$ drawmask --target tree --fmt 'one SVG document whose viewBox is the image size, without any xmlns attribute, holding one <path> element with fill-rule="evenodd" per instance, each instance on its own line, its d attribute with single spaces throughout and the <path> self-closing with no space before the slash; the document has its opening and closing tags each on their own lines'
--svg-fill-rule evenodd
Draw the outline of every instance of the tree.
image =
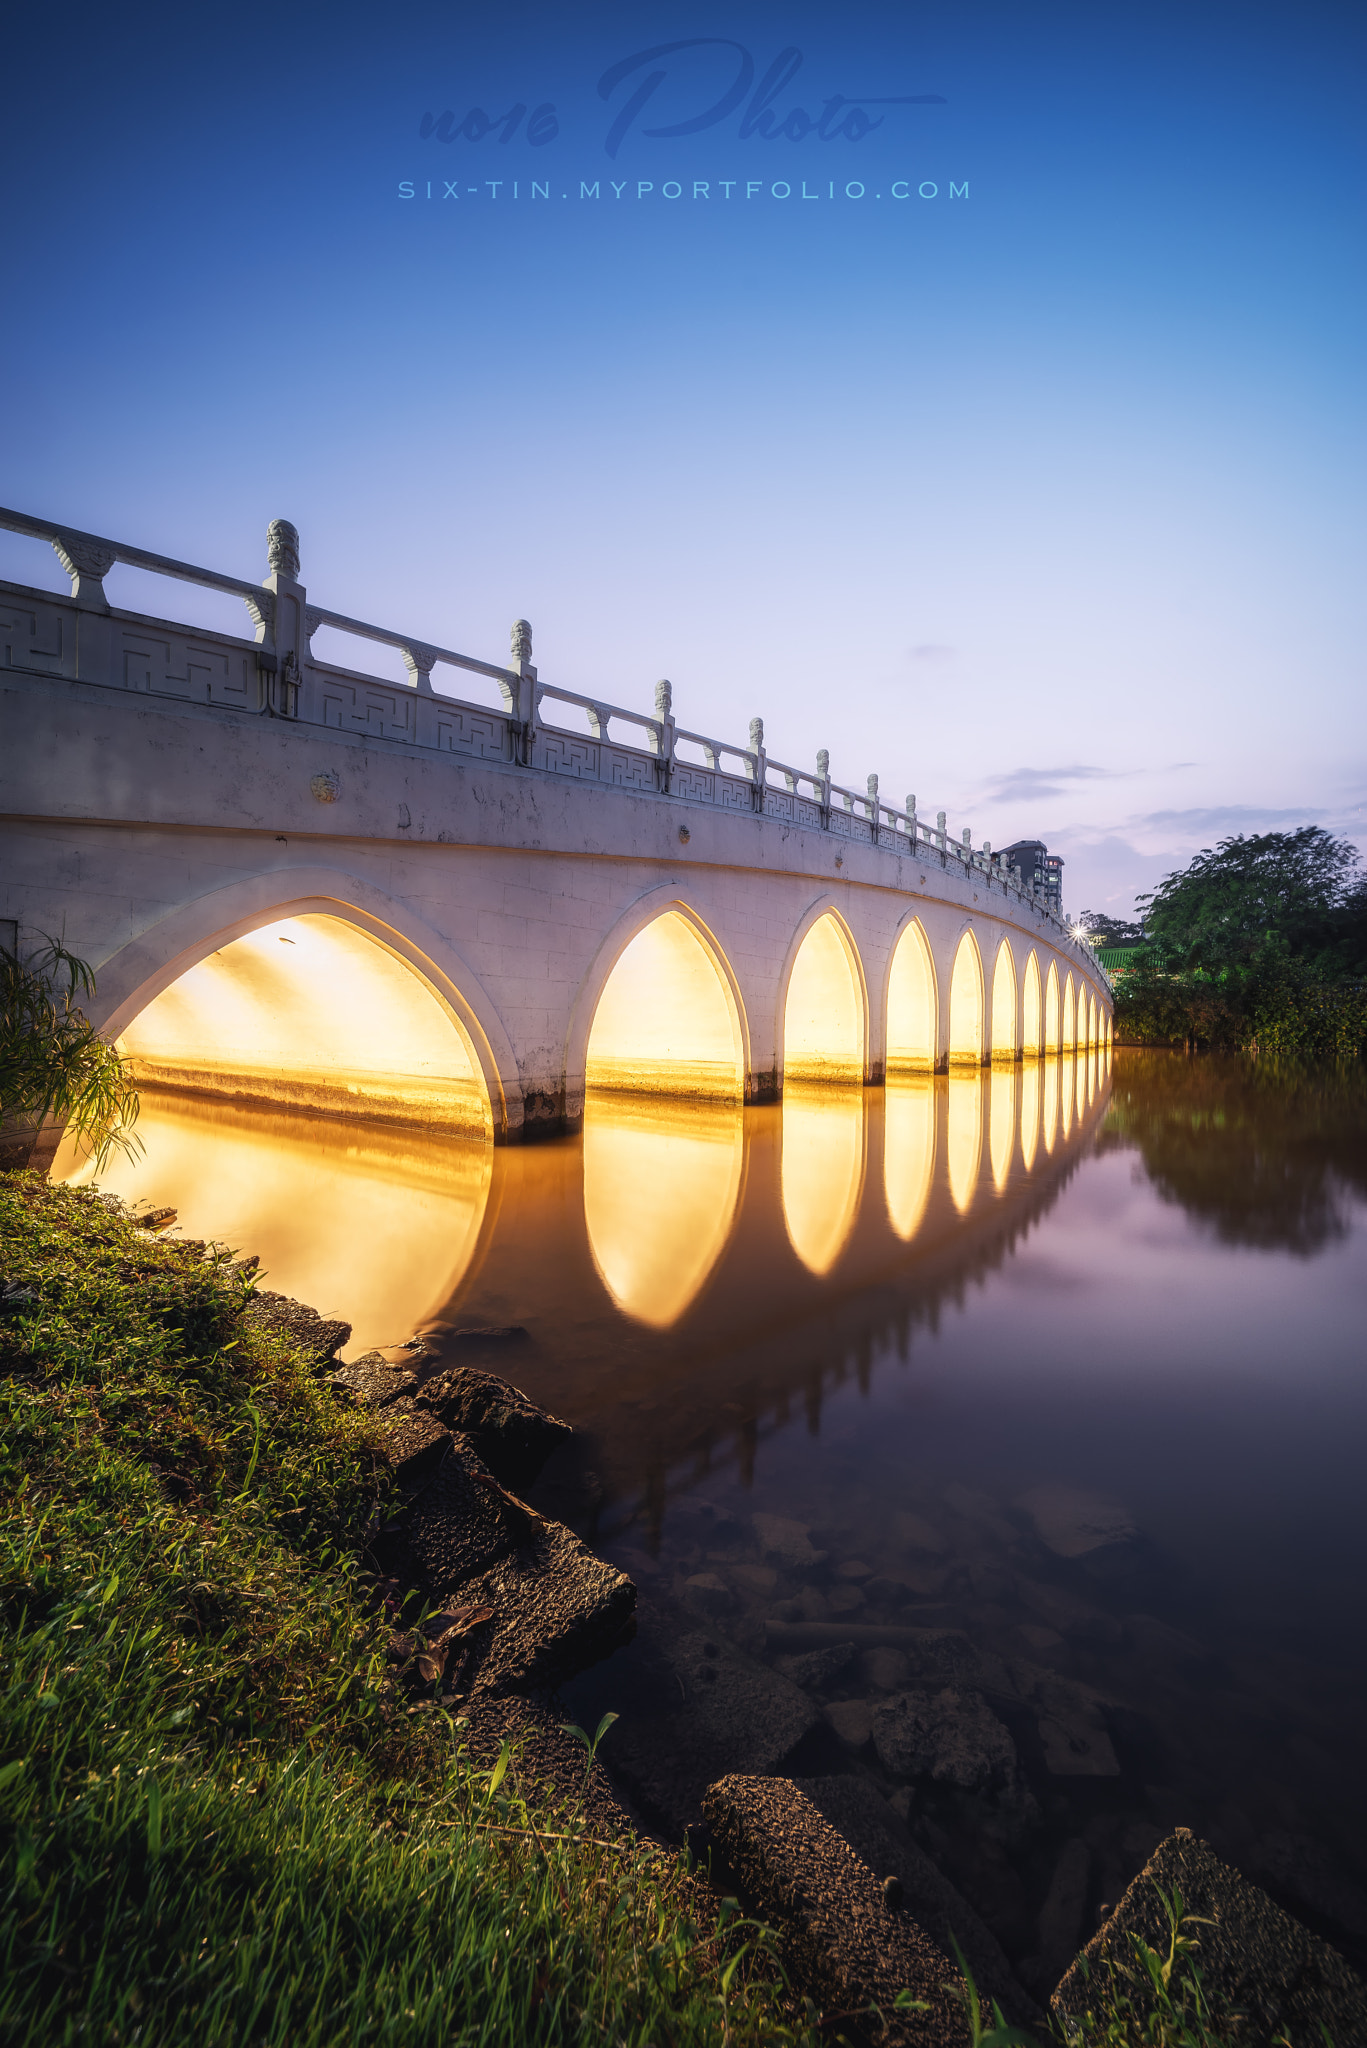
<svg viewBox="0 0 1367 2048">
<path fill-rule="evenodd" d="M 1089 910 L 1084 912 L 1078 921 L 1093 946 L 1115 947 L 1132 946 L 1142 943 L 1145 933 L 1143 924 L 1115 918 Z"/>
<path fill-rule="evenodd" d="M 1184 870 L 1169 874 L 1152 893 L 1137 900 L 1144 909 L 1144 936 L 1176 964 L 1209 972 L 1249 966 L 1273 954 L 1312 954 L 1334 944 L 1336 919 L 1353 895 L 1358 856 L 1351 842 L 1335 838 L 1320 826 L 1304 826 L 1292 832 L 1240 835 L 1220 841 L 1215 849 L 1203 849 Z"/>
<path fill-rule="evenodd" d="M 136 1089 L 115 1047 L 102 1038 L 77 1004 L 77 997 L 94 995 L 96 987 L 91 967 L 45 935 L 43 948 L 26 963 L 16 953 L 0 947 L 0 1115 L 39 1124 L 51 1116 L 63 1121 L 68 1131 L 92 1146 L 101 1165 L 113 1149 L 135 1152 L 139 1143 L 131 1134 L 140 1107 Z"/>
</svg>

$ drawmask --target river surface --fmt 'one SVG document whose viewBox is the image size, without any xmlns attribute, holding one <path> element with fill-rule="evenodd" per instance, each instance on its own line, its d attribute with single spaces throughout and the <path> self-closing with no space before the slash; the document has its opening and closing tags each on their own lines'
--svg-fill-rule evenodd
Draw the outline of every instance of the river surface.
<svg viewBox="0 0 1367 2048">
<path fill-rule="evenodd" d="M 793 1090 L 779 1108 L 686 1110 L 604 1095 L 590 1101 L 583 1138 L 509 1151 L 392 1128 L 249 1112 L 164 1094 L 145 1097 L 142 1160 L 102 1176 L 126 1198 L 176 1206 L 181 1231 L 261 1253 L 264 1283 L 354 1323 L 353 1353 L 425 1331 L 439 1358 L 488 1366 L 576 1426 L 534 1497 L 635 1577 L 642 1596 L 639 1640 L 578 1681 L 565 1702 L 579 1720 L 621 1710 L 606 1745 L 646 1814 L 672 1830 L 689 1817 L 688 1745 L 707 1766 L 851 1775 L 875 1789 L 987 1920 L 1024 1980 L 1041 1993 L 1166 1830 L 1190 1825 L 1358 1961 L 1367 1960 L 1367 1092 L 1361 1075 L 1276 1077 L 1251 1065 L 1126 1051 L 865 1090 Z M 1011 1737 L 979 1784 L 910 1768 L 898 1749 L 897 1702 L 950 1689 L 990 1706 Z M 730 1707 L 709 1723 L 705 1689 L 722 1670 Z"/>
</svg>

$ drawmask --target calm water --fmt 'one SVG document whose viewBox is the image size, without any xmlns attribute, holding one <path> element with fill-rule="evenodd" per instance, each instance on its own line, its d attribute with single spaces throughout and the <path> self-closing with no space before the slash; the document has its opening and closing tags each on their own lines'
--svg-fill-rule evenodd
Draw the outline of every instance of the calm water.
<svg viewBox="0 0 1367 2048">
<path fill-rule="evenodd" d="M 181 1229 L 261 1253 L 269 1284 L 355 1322 L 354 1351 L 428 1330 L 441 1356 L 486 1363 L 575 1424 L 576 1443 L 546 1474 L 537 1497 L 634 1574 L 642 1593 L 641 1639 L 575 1685 L 575 1716 L 620 1707 L 619 1763 L 656 1819 L 677 1827 L 692 1794 L 659 1763 L 679 1737 L 690 1631 L 751 1678 L 733 1724 L 712 1730 L 709 1765 L 772 1768 L 794 1679 L 813 1723 L 785 1766 L 802 1775 L 853 1771 L 874 1783 L 979 1908 L 1021 1968 L 1096 1917 L 1173 1823 L 1195 1827 L 1359 1960 L 1367 1959 L 1364 1424 L 1367 1420 L 1367 1096 L 1360 1077 L 1279 1082 L 1249 1066 L 1124 1053 L 858 1092 L 792 1093 L 780 1109 L 673 1112 L 604 1097 L 592 1103 L 583 1139 L 508 1153 L 369 1127 L 236 1113 L 161 1096 L 144 1107 L 145 1160 L 105 1175 L 124 1195 L 177 1205 Z M 929 1679 L 907 1628 L 962 1630 L 980 1683 L 1010 1728 L 1020 1764 L 1011 1796 L 902 1786 L 868 1736 L 881 1705 Z M 834 1672 L 779 1664 L 847 1631 L 858 1652 Z M 524 1334 L 485 1342 L 461 1333 L 506 1326 Z"/>
</svg>

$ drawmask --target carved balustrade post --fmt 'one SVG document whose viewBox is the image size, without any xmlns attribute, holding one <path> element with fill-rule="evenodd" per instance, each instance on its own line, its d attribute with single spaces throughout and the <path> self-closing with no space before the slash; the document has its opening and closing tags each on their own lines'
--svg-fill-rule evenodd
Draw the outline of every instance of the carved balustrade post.
<svg viewBox="0 0 1367 2048">
<path fill-rule="evenodd" d="M 909 794 L 906 799 L 906 825 L 909 848 L 912 853 L 916 852 L 918 835 L 917 829 L 916 798 L 915 794 Z"/>
<path fill-rule="evenodd" d="M 670 793 L 674 761 L 676 726 L 672 710 L 672 685 L 668 679 L 660 679 L 655 686 L 654 700 L 656 715 L 660 722 L 659 734 L 653 736 L 657 758 L 657 781 L 662 794 Z"/>
<path fill-rule="evenodd" d="M 103 682 L 108 674 L 112 653 L 112 630 L 109 605 L 102 581 L 117 559 L 115 550 L 85 536 L 64 532 L 50 543 L 71 580 L 71 597 L 80 614 L 76 623 L 76 674 L 83 680 Z"/>
<path fill-rule="evenodd" d="M 947 815 L 943 810 L 937 813 L 936 841 L 939 849 L 942 853 L 947 852 L 947 844 L 946 819 Z"/>
<path fill-rule="evenodd" d="M 764 740 L 764 727 L 762 718 L 756 717 L 751 719 L 749 727 L 750 748 L 755 757 L 752 766 L 752 804 L 756 811 L 763 811 L 767 771 L 767 757 Z"/>
<path fill-rule="evenodd" d="M 872 839 L 875 846 L 879 841 L 879 777 L 877 773 L 870 773 L 867 778 L 867 811 L 870 822 Z"/>
<path fill-rule="evenodd" d="M 821 829 L 830 830 L 831 800 L 830 756 L 828 748 L 819 749 L 816 759 L 817 769 L 818 800 L 821 814 Z"/>
<path fill-rule="evenodd" d="M 260 708 L 267 715 L 297 719 L 304 664 L 309 658 L 309 642 L 318 620 L 308 615 L 305 588 L 300 580 L 299 533 L 290 522 L 277 518 L 268 526 L 267 545 L 269 572 L 258 593 L 246 600 L 257 627 Z"/>
<path fill-rule="evenodd" d="M 513 744 L 514 759 L 527 767 L 533 765 L 536 727 L 536 693 L 537 671 L 532 662 L 532 627 L 526 619 L 517 619 L 511 627 L 511 667 L 519 678 L 515 702 L 510 708 L 514 719 Z"/>
</svg>

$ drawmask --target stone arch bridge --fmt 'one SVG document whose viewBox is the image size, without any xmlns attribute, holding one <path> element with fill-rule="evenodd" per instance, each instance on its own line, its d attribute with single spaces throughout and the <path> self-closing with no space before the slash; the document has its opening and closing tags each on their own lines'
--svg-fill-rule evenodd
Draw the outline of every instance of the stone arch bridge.
<svg viewBox="0 0 1367 2048">
<path fill-rule="evenodd" d="M 629 710 L 542 682 L 531 660 L 531 628 L 517 622 L 508 663 L 491 664 L 312 605 L 300 580 L 297 534 L 283 521 L 269 529 L 269 573 L 260 586 L 10 511 L 0 526 L 52 546 L 70 579 L 70 594 L 1 582 L 3 940 L 57 933 L 98 971 L 95 1021 L 158 1072 L 287 1101 L 269 1079 L 311 1062 L 310 1042 L 367 1018 L 391 1049 L 352 1055 L 357 1071 L 404 1068 L 404 1028 L 393 1006 L 395 978 L 440 1017 L 472 1080 L 473 1115 L 499 1143 L 576 1128 L 591 1080 L 772 1101 L 795 1079 L 879 1084 L 892 1072 L 1040 1056 L 1110 1040 L 1111 992 L 1096 959 L 1014 869 L 905 804 L 833 782 L 824 752 L 809 771 L 773 759 L 757 718 L 743 747 L 684 729 L 661 682 L 651 711 Z M 169 609 L 185 583 L 246 605 L 247 632 L 197 626 L 111 604 L 104 581 L 133 570 Z M 359 641 L 389 650 L 390 678 L 339 658 Z M 309 1010 L 285 984 L 312 974 Z M 238 961 L 231 990 L 204 980 Z M 357 962 L 382 966 L 372 994 Z M 408 1064 L 431 1069 L 430 1044 Z"/>
</svg>

